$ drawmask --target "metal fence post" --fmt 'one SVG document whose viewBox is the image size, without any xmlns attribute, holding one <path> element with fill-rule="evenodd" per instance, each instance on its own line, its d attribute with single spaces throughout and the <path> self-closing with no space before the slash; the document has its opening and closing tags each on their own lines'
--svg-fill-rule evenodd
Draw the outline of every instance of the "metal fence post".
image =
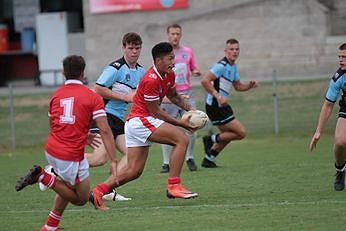
<svg viewBox="0 0 346 231">
<path fill-rule="evenodd" d="M 16 129 L 15 124 L 16 126 L 15 117 L 15 111 L 14 100 L 13 87 L 11 83 L 9 83 L 9 102 L 10 118 L 11 134 L 11 140 L 12 148 L 15 149 L 16 149 Z"/>
<path fill-rule="evenodd" d="M 275 69 L 273 72 L 273 90 L 272 94 L 273 100 L 274 124 L 274 130 L 275 134 L 279 134 L 279 120 L 278 105 L 278 101 L 277 84 L 277 74 Z"/>
</svg>

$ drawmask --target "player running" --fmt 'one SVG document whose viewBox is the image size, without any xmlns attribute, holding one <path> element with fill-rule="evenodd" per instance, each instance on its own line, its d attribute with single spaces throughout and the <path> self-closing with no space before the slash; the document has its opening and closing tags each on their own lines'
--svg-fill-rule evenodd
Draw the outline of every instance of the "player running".
<svg viewBox="0 0 346 231">
<path fill-rule="evenodd" d="M 102 200 L 102 196 L 108 193 L 110 189 L 117 187 L 137 178 L 142 174 L 148 155 L 150 144 L 154 142 L 172 145 L 173 149 L 171 155 L 169 177 L 168 175 L 167 197 L 189 199 L 199 195 L 188 190 L 181 184 L 180 174 L 188 144 L 188 139 L 184 132 L 176 126 L 184 128 L 191 132 L 196 131 L 195 127 L 188 124 L 188 118 L 181 120 L 172 117 L 161 109 L 160 104 L 166 95 L 170 101 L 187 111 L 192 110 L 192 106 L 182 97 L 176 92 L 175 85 L 175 76 L 172 70 L 174 65 L 174 55 L 172 46 L 168 42 L 163 42 L 155 45 L 152 49 L 152 53 L 154 64 L 145 74 L 141 80 L 137 89 L 129 115 L 125 124 L 125 131 L 128 163 L 126 168 L 121 168 L 118 172 L 117 177 L 111 176 L 104 182 L 98 185 L 94 188 L 90 199 L 94 204 L 95 208 L 102 209 L 107 209 Z"/>
<path fill-rule="evenodd" d="M 34 166 L 27 175 L 21 178 L 17 183 L 15 187 L 18 192 L 26 186 L 40 182 L 45 186 L 54 190 L 56 193 L 52 209 L 49 214 L 45 225 L 42 227 L 41 231 L 61 231 L 58 228 L 63 213 L 69 202 L 80 207 L 88 202 L 88 197 L 90 189 L 89 170 L 89 166 L 87 161 L 84 156 L 84 149 L 87 141 L 90 122 L 94 119 L 99 129 L 102 139 L 110 159 L 110 171 L 113 177 L 116 177 L 117 168 L 115 154 L 115 148 L 112 133 L 108 125 L 107 119 L 102 98 L 96 93 L 83 85 L 85 64 L 84 59 L 80 56 L 73 55 L 66 57 L 63 61 L 63 72 L 66 78 L 65 84 L 58 89 L 52 96 L 50 102 L 48 112 L 51 127 L 45 147 L 45 154 L 47 160 L 61 180 L 58 180 L 56 176 L 48 173 L 39 166 Z"/>
<path fill-rule="evenodd" d="M 217 167 L 215 160 L 219 154 L 231 141 L 244 139 L 246 135 L 246 130 L 242 123 L 237 119 L 236 119 L 232 109 L 228 102 L 230 95 L 231 86 L 233 86 L 236 91 L 246 91 L 258 86 L 258 82 L 253 80 L 246 83 L 242 82 L 239 75 L 237 66 L 235 62 L 239 56 L 240 50 L 239 42 L 235 39 L 227 39 L 224 51 L 225 53 L 225 57 L 215 64 L 212 67 L 202 79 L 202 85 L 208 93 L 205 105 L 207 114 L 213 125 L 217 126 L 219 130 L 219 133 L 203 137 L 203 141 L 205 149 L 205 157 L 202 162 L 201 166 L 207 168 L 213 168 Z"/>
<path fill-rule="evenodd" d="M 124 130 L 124 118 L 129 106 L 129 103 L 132 102 L 134 94 L 140 80 L 143 76 L 145 72 L 144 68 L 137 63 L 142 49 L 142 40 L 139 34 L 133 32 L 125 33 L 122 39 L 122 43 L 123 57 L 113 62 L 105 67 L 102 73 L 96 82 L 95 91 L 103 97 L 105 102 L 105 109 L 107 116 L 108 122 L 113 134 L 116 147 L 123 155 L 123 156 L 118 164 L 118 170 L 126 167 L 127 161 L 126 148 Z M 108 156 L 102 141 L 97 147 L 93 149 L 92 153 L 86 153 L 86 156 L 91 167 L 95 167 L 103 165 L 108 161 Z M 115 188 L 109 194 L 104 195 L 103 199 L 108 200 L 124 201 L 132 199 L 119 194 Z M 97 126 L 93 123 L 92 132 L 98 132 Z"/>
</svg>

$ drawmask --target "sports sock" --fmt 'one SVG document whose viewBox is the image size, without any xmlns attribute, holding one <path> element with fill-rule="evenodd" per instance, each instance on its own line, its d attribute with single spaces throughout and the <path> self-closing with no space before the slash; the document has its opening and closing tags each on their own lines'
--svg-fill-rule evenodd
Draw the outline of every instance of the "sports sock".
<svg viewBox="0 0 346 231">
<path fill-rule="evenodd" d="M 205 158 L 209 160 L 210 161 L 214 162 L 216 157 L 218 156 L 219 152 L 218 152 L 214 150 L 212 148 L 206 156 L 205 154 Z"/>
<path fill-rule="evenodd" d="M 45 228 L 49 230 L 53 230 L 52 231 L 56 230 L 60 222 L 62 215 L 54 211 L 50 211 L 50 212 L 46 221 Z"/>
<path fill-rule="evenodd" d="M 219 152 L 213 149 L 212 148 L 209 152 L 209 155 L 214 157 L 215 158 L 218 156 Z"/>
<path fill-rule="evenodd" d="M 186 153 L 186 160 L 190 159 L 194 159 L 193 153 L 194 151 L 194 147 L 196 139 L 196 133 L 189 133 L 188 135 L 187 133 L 189 140 L 189 142 L 188 147 Z"/>
<path fill-rule="evenodd" d="M 172 152 L 172 146 L 164 144 L 161 145 L 163 156 L 163 164 L 169 164 L 171 152 Z"/>
<path fill-rule="evenodd" d="M 104 194 L 108 194 L 109 192 L 110 191 L 108 186 L 103 182 L 103 183 L 98 184 L 96 187 L 100 192 Z"/>
<path fill-rule="evenodd" d="M 181 180 L 180 177 L 168 177 L 168 185 L 173 184 L 180 184 Z"/>
<path fill-rule="evenodd" d="M 336 171 L 341 172 L 345 171 L 346 166 L 345 163 L 343 165 L 339 166 L 337 166 L 336 162 L 335 165 Z"/>
<path fill-rule="evenodd" d="M 56 176 L 54 175 L 49 174 L 43 170 L 43 175 L 42 173 L 40 177 L 39 178 L 39 182 L 40 182 L 44 185 L 49 188 L 53 188 L 55 186 L 56 182 Z"/>
<path fill-rule="evenodd" d="M 220 141 L 220 134 L 213 134 L 212 136 L 211 134 L 211 139 L 213 143 L 219 143 Z"/>
</svg>

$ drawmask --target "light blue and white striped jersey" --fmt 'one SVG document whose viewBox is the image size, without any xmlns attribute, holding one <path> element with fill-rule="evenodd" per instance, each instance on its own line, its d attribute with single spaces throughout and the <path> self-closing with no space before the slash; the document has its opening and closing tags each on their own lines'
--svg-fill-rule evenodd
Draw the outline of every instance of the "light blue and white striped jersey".
<svg viewBox="0 0 346 231">
<path fill-rule="evenodd" d="M 145 72 L 144 68 L 138 64 L 136 65 L 136 69 L 131 69 L 127 64 L 123 56 L 122 58 L 113 62 L 104 68 L 102 73 L 97 80 L 96 84 L 110 89 L 115 92 L 122 94 L 127 94 L 127 93 L 136 89 L 140 80 L 143 76 Z M 128 103 L 120 100 L 112 100 L 104 99 L 106 112 L 115 116 L 124 121 L 124 117 L 129 105 Z"/>
<path fill-rule="evenodd" d="M 214 74 L 215 75 L 217 79 L 213 81 L 213 85 L 219 95 L 228 98 L 230 97 L 230 90 L 232 86 L 233 82 L 239 80 L 240 78 L 236 64 L 231 65 L 225 56 L 223 59 L 222 59 L 211 67 L 210 72 Z M 216 100 L 212 95 L 208 93 L 207 96 L 206 100 L 206 104 L 211 105 L 213 104 L 213 100 L 216 101 Z"/>
<path fill-rule="evenodd" d="M 342 91 L 346 93 L 346 70 L 342 70 L 340 67 L 335 73 L 331 79 L 329 83 L 329 86 L 325 97 L 326 99 L 327 100 L 333 103 L 335 103 L 340 93 L 340 91 Z"/>
</svg>

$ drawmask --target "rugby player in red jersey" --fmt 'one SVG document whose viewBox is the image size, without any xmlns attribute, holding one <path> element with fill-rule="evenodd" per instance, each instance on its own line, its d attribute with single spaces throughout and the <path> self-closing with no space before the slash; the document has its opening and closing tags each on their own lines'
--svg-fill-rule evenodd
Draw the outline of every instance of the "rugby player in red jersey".
<svg viewBox="0 0 346 231">
<path fill-rule="evenodd" d="M 88 198 L 90 189 L 89 170 L 88 162 L 84 156 L 84 149 L 88 139 L 88 133 L 92 120 L 95 120 L 100 132 L 102 139 L 110 158 L 110 172 L 115 178 L 117 169 L 113 136 L 108 124 L 103 101 L 100 95 L 83 85 L 85 62 L 82 56 L 73 55 L 66 57 L 63 61 L 63 70 L 66 80 L 63 86 L 56 90 L 51 97 L 48 111 L 48 115 L 50 120 L 50 131 L 45 148 L 45 153 L 47 161 L 51 165 L 56 176 L 48 173 L 40 166 L 35 165 L 24 177 L 20 178 L 16 185 L 16 190 L 20 191 L 26 186 L 40 182 L 49 188 L 53 189 L 56 193 L 52 209 L 49 214 L 45 225 L 42 227 L 41 231 L 57 231 L 60 220 L 65 209 L 69 203 L 79 206 L 81 206 L 88 202 Z"/>
<path fill-rule="evenodd" d="M 140 82 L 133 100 L 133 103 L 125 125 L 125 132 L 128 161 L 127 168 L 121 170 L 117 173 L 117 177 L 111 176 L 104 182 L 95 187 L 91 199 L 96 208 L 105 208 L 102 199 L 102 195 L 108 193 L 110 189 L 117 187 L 137 178 L 142 174 L 148 155 L 150 146 L 152 142 L 171 145 L 173 146 L 170 161 L 170 169 L 168 178 L 167 197 L 188 199 L 199 196 L 198 194 L 187 190 L 181 183 L 180 175 L 185 156 L 186 150 L 189 142 L 187 137 L 183 130 L 179 129 L 178 126 L 192 132 L 197 129 L 188 123 L 189 117 L 181 120 L 174 118 L 160 108 L 162 101 L 165 96 L 173 103 L 187 111 L 194 109 L 187 100 L 178 94 L 175 88 L 175 75 L 173 71 L 174 63 L 174 55 L 172 45 L 166 42 L 162 42 L 155 45 L 152 49 L 152 53 L 154 64 L 145 74 Z"/>
</svg>

